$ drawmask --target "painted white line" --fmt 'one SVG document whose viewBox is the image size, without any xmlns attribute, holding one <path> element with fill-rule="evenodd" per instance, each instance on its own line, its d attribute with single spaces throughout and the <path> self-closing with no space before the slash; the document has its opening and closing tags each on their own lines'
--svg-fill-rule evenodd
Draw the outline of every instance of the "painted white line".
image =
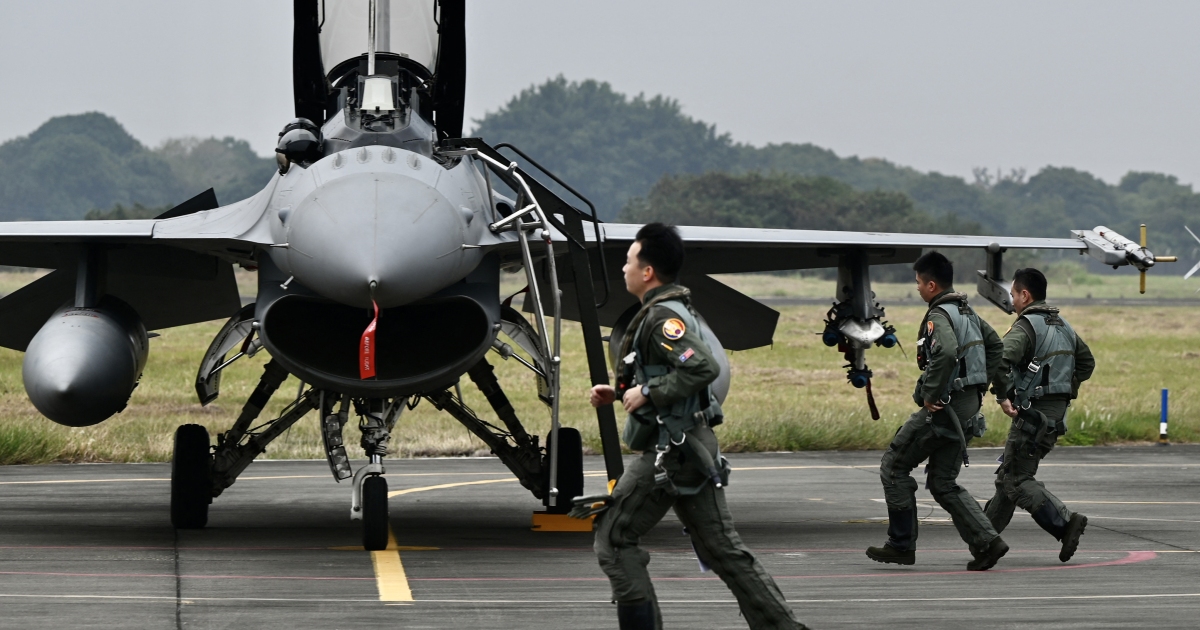
<svg viewBox="0 0 1200 630">
<path fill-rule="evenodd" d="M 82 599 L 104 601 L 112 601 L 116 603 L 126 603 L 130 601 L 174 601 L 178 598 L 171 596 L 133 595 L 64 594 L 18 594 L 0 593 L 0 598 L 41 599 L 51 600 Z M 345 599 L 323 598 L 276 598 L 254 597 L 185 597 L 180 599 L 185 605 L 194 601 L 235 601 L 258 602 L 309 602 L 334 603 L 377 602 L 377 599 Z"/>
<path fill-rule="evenodd" d="M 1161 522 L 1190 523 L 1200 523 L 1200 520 L 1163 519 L 1153 518 L 1127 517 L 1122 517 L 1100 516 L 1088 514 L 1088 519 L 1120 520 L 1125 521 L 1138 521 Z"/>
<path fill-rule="evenodd" d="M 1016 596 L 921 598 L 857 598 L 835 599 L 788 599 L 789 602 L 814 604 L 833 603 L 976 602 L 1009 601 L 1122 600 L 1200 598 L 1200 593 L 1170 593 L 1160 594 L 1065 595 L 1061 596 Z M 79 599 L 125 603 L 138 600 L 152 602 L 175 601 L 175 596 L 71 594 L 20 594 L 0 593 L 0 598 L 24 599 L 61 600 Z M 585 604 L 612 605 L 609 599 L 544 600 L 522 599 L 430 599 L 412 603 L 408 605 L 433 604 L 552 605 L 567 604 Z M 194 602 L 276 602 L 319 603 L 378 603 L 377 599 L 335 598 L 279 598 L 257 597 L 186 597 L 181 600 L 185 605 Z M 659 604 L 682 605 L 736 605 L 736 599 L 696 599 L 680 600 L 660 599 Z"/>
</svg>

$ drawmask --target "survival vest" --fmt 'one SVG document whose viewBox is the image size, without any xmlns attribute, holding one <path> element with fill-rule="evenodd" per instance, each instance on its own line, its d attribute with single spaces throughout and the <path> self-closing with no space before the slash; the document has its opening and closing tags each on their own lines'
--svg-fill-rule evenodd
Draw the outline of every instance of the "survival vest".
<svg viewBox="0 0 1200 630">
<path fill-rule="evenodd" d="M 924 335 L 929 317 L 935 309 L 940 310 L 948 319 L 957 341 L 957 368 L 956 375 L 948 381 L 943 397 L 969 386 L 983 385 L 988 382 L 986 350 L 978 317 L 967 304 L 963 294 L 949 294 L 933 304 L 921 324 L 921 334 Z M 918 362 L 921 369 L 925 368 L 924 351 L 927 344 L 922 344 L 918 353 Z"/>
<path fill-rule="evenodd" d="M 1014 368 L 1014 379 L 1015 401 L 1021 407 L 1027 407 L 1030 401 L 1048 394 L 1072 394 L 1075 365 L 1076 334 L 1068 323 L 1058 315 L 1057 311 L 1039 310 L 1021 315 L 1033 328 L 1035 345 L 1032 360 L 1022 368 Z"/>
<path fill-rule="evenodd" d="M 654 409 L 652 418 L 639 410 L 627 419 L 623 438 L 631 450 L 647 450 L 654 446 L 665 447 L 669 440 L 676 443 L 683 442 L 683 433 L 703 424 L 714 427 L 723 421 L 723 413 L 719 402 L 710 385 L 666 409 Z M 639 346 L 646 319 L 642 318 L 632 339 L 631 348 L 634 355 L 633 364 L 638 385 L 645 384 L 652 378 L 668 374 L 674 368 L 666 365 L 646 365 Z M 655 302 L 647 307 L 662 306 L 670 309 L 682 320 L 687 328 L 695 331 L 705 342 L 703 330 L 695 316 L 684 302 L 676 297 Z M 650 412 L 651 405 L 642 408 Z"/>
</svg>

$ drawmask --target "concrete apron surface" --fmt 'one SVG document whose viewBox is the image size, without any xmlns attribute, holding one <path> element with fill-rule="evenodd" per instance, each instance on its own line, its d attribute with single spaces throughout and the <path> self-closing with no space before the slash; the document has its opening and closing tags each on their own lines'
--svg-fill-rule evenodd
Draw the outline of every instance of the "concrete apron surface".
<svg viewBox="0 0 1200 630">
<path fill-rule="evenodd" d="M 541 506 L 493 459 L 397 460 L 386 462 L 394 543 L 388 551 L 362 552 L 358 522 L 349 521 L 349 484 L 334 484 L 324 461 L 257 462 L 211 506 L 208 529 L 176 532 L 169 523 L 169 464 L 0 467 L 0 627 L 195 628 L 616 628 L 607 580 L 596 564 L 589 533 L 530 532 L 530 513 Z M 1058 562 L 1059 544 L 1020 511 L 1003 535 L 1012 550 L 992 571 L 966 572 L 970 553 L 925 489 L 917 493 L 922 521 L 916 566 L 878 565 L 863 555 L 864 549 L 884 542 L 886 512 L 877 473 L 880 452 L 820 452 L 730 455 L 735 471 L 726 493 L 740 533 L 781 587 L 800 620 L 815 628 L 1197 627 L 1200 617 L 1200 446 L 1057 448 L 1045 461 L 1039 477 L 1071 507 L 1090 518 L 1079 552 L 1068 564 Z M 716 575 L 702 572 L 678 521 L 672 513 L 644 539 L 667 628 L 746 628 L 733 597 Z M 991 496 L 998 449 L 980 448 L 959 480 L 981 502 Z M 588 493 L 603 491 L 602 460 L 586 459 Z"/>
</svg>

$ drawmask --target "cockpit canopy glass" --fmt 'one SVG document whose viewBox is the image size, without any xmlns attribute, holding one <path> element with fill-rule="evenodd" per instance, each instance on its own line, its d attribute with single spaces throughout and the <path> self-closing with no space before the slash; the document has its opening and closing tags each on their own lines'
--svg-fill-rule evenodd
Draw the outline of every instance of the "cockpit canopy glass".
<svg viewBox="0 0 1200 630">
<path fill-rule="evenodd" d="M 436 0 L 376 0 L 376 52 L 397 54 L 420 64 L 432 74 L 435 69 L 439 43 Z M 320 35 L 322 62 L 327 74 L 342 62 L 368 53 L 370 0 L 323 0 L 324 20 Z"/>
</svg>

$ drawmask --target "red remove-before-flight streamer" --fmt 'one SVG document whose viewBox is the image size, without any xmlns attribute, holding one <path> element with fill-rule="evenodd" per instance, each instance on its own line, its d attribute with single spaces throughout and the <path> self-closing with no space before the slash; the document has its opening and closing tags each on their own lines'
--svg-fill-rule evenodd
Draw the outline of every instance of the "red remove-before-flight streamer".
<svg viewBox="0 0 1200 630">
<path fill-rule="evenodd" d="M 374 317 L 364 331 L 360 341 L 359 352 L 360 379 L 364 380 L 376 377 L 376 330 L 379 314 L 378 306 L 373 300 Z"/>
</svg>

